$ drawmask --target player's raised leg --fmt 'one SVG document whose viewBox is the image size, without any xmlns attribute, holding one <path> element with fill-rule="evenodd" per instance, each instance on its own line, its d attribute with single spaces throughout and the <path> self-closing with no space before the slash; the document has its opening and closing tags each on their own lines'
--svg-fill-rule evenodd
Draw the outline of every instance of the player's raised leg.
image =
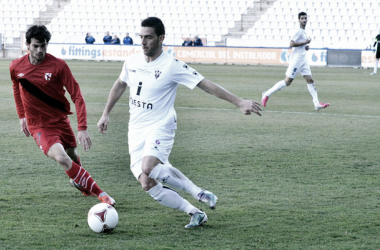
<svg viewBox="0 0 380 250">
<path fill-rule="evenodd" d="M 82 166 L 80 159 L 77 153 L 76 148 L 69 148 L 65 150 L 67 154 L 72 160 L 73 161 L 80 166 Z M 85 189 L 84 187 L 77 183 L 72 179 L 70 179 L 70 185 L 76 188 L 83 193 L 84 196 L 96 196 L 95 194 Z"/>
<path fill-rule="evenodd" d="M 294 79 L 287 76 L 286 75 L 285 79 L 278 82 L 276 84 L 266 91 L 262 93 L 262 98 L 261 103 L 265 108 L 270 95 L 282 89 L 287 86 L 289 86 L 292 82 L 293 80 Z M 289 69 L 289 67 L 287 71 L 288 73 Z"/>
<path fill-rule="evenodd" d="M 278 91 L 287 86 L 285 82 L 285 80 L 282 80 L 276 83 L 276 84 L 266 91 L 262 93 L 262 99 L 261 103 L 265 108 L 270 95 Z"/>
<path fill-rule="evenodd" d="M 73 185 L 82 192 L 86 191 L 86 193 L 94 193 L 102 203 L 107 203 L 114 206 L 115 202 L 114 199 L 109 196 L 106 192 L 102 191 L 96 183 L 88 172 L 81 166 L 76 163 L 69 157 L 64 149 L 62 144 L 58 143 L 53 144 L 47 153 L 49 157 L 59 162 L 64 169 L 66 173 L 73 181 L 77 186 Z"/>
</svg>

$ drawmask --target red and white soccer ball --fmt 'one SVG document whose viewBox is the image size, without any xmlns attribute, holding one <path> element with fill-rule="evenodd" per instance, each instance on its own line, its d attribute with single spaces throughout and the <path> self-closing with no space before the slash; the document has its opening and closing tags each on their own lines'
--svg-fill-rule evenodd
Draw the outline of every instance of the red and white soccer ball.
<svg viewBox="0 0 380 250">
<path fill-rule="evenodd" d="M 100 203 L 96 205 L 95 205 L 89 210 L 88 215 L 88 224 L 91 229 L 95 232 L 100 233 L 105 233 L 114 230 L 118 223 L 118 218 L 119 220 L 118 214 L 115 208 L 112 206 L 108 204 L 104 203 Z"/>
</svg>

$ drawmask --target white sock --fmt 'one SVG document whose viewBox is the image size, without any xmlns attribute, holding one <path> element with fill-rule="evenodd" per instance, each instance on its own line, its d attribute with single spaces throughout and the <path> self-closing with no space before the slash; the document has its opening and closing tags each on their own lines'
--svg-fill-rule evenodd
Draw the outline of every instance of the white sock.
<svg viewBox="0 0 380 250">
<path fill-rule="evenodd" d="M 192 205 L 174 190 L 166 186 L 164 186 L 159 181 L 159 183 L 148 191 L 147 191 L 151 196 L 155 200 L 164 206 L 180 210 L 188 214 L 193 213 L 200 210 Z"/>
<path fill-rule="evenodd" d="M 311 94 L 313 101 L 314 105 L 318 104 L 319 102 L 316 87 L 315 89 L 314 83 L 310 83 L 310 85 L 308 82 L 307 86 L 310 94 Z"/>
<path fill-rule="evenodd" d="M 379 60 L 376 60 L 375 62 L 374 73 L 377 73 L 378 66 Z"/>
<path fill-rule="evenodd" d="M 282 81 L 277 82 L 274 86 L 265 92 L 265 95 L 269 97 L 272 94 L 278 91 L 287 86 L 284 80 L 280 80 Z"/>
<path fill-rule="evenodd" d="M 159 164 L 155 167 L 154 167 L 149 176 L 149 177 L 160 181 L 168 184 L 175 188 L 180 189 L 178 190 L 183 190 L 189 193 L 196 199 L 198 199 L 197 196 L 202 190 L 201 188 L 197 186 L 180 171 L 172 166 L 171 164 Z"/>
</svg>

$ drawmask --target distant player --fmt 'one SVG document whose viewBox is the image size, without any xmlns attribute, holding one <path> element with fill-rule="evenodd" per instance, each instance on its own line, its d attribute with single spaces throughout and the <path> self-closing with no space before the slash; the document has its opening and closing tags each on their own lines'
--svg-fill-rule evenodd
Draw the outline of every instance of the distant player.
<svg viewBox="0 0 380 250">
<path fill-rule="evenodd" d="M 375 57 L 376 57 L 375 63 L 374 70 L 370 75 L 376 75 L 377 73 L 378 65 L 380 57 L 380 34 L 379 34 L 378 34 L 375 39 L 375 40 L 373 47 L 373 51 L 376 53 Z M 380 31 L 378 32 L 380 33 Z"/>
<path fill-rule="evenodd" d="M 66 89 L 75 105 L 77 114 L 78 126 L 78 138 L 79 144 L 83 144 L 84 150 L 87 151 L 91 148 L 92 143 L 89 135 L 87 131 L 87 116 L 85 102 L 78 84 L 74 78 L 68 66 L 64 61 L 46 53 L 48 45 L 51 35 L 45 26 L 40 26 L 34 25 L 27 30 L 26 35 L 26 45 L 30 53 L 20 58 L 12 61 L 10 65 L 10 73 L 13 84 L 13 89 L 17 112 L 20 120 L 21 130 L 28 138 L 31 135 L 41 150 L 49 157 L 59 162 L 70 178 L 70 183 L 85 195 L 88 196 L 96 195 L 102 203 L 115 204 L 113 199 L 100 189 L 89 173 L 82 167 L 79 156 L 76 151 L 76 139 L 67 116 L 71 114 L 70 108 L 70 104 L 65 96 Z M 48 178 L 43 182 L 49 182 Z"/>
<path fill-rule="evenodd" d="M 106 133 L 109 123 L 109 116 L 112 109 L 128 86 L 131 97 L 129 97 L 130 115 L 128 137 L 128 141 L 130 157 L 130 168 L 135 177 L 141 184 L 142 188 L 155 200 L 165 206 L 183 211 L 191 216 L 190 223 L 184 227 L 188 228 L 200 226 L 208 220 L 207 215 L 201 210 L 192 205 L 174 190 L 162 184 L 170 185 L 175 188 L 190 193 L 195 199 L 207 204 L 211 209 L 215 208 L 217 197 L 211 192 L 203 189 L 196 185 L 178 169 L 173 167 L 168 160 L 171 152 L 177 127 L 177 118 L 174 106 L 176 92 L 178 85 L 182 84 L 191 89 L 198 87 L 205 91 L 229 102 L 235 105 L 246 115 L 253 113 L 260 115 L 260 104 L 251 100 L 244 100 L 234 95 L 218 85 L 208 80 L 186 64 L 174 58 L 161 49 L 165 38 L 165 29 L 161 19 L 154 17 L 150 17 L 142 21 L 140 35 L 143 53 L 138 53 L 128 57 L 123 65 L 120 76 L 115 82 L 110 92 L 106 106 L 98 123 L 100 133 Z"/>
<path fill-rule="evenodd" d="M 262 93 L 262 99 L 261 101 L 263 106 L 266 107 L 269 96 L 285 87 L 290 85 L 298 73 L 302 74 L 307 83 L 308 90 L 312 97 L 315 109 L 317 111 L 330 105 L 329 103 L 325 103 L 319 102 L 317 93 L 311 73 L 311 70 L 306 56 L 309 49 L 308 45 L 311 41 L 311 38 L 307 36 L 305 31 L 305 27 L 307 23 L 307 14 L 304 12 L 300 12 L 298 15 L 299 22 L 300 24 L 300 28 L 297 32 L 292 38 L 290 42 L 290 47 L 292 47 L 293 51 L 290 57 L 289 65 L 287 70 L 285 79 L 278 82 L 271 88 L 265 92 Z"/>
</svg>

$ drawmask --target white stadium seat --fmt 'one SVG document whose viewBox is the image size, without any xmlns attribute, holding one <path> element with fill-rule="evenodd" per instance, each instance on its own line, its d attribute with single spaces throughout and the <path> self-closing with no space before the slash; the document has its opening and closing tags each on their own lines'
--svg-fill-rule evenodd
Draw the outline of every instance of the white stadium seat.
<svg viewBox="0 0 380 250">
<path fill-rule="evenodd" d="M 163 0 L 159 1 L 151 0 L 71 0 L 51 21 L 49 27 L 55 35 L 80 34 L 88 31 L 104 34 L 104 29 L 112 29 L 112 32 L 125 32 L 124 29 L 132 30 L 138 33 L 141 21 L 145 17 L 154 15 L 162 18 L 166 26 L 168 35 L 173 32 L 179 35 L 187 35 L 191 36 L 204 33 L 204 37 L 209 36 L 208 41 L 220 40 L 230 32 L 229 28 L 234 28 L 241 19 L 241 13 L 245 12 L 247 8 L 255 4 L 255 0 L 213 0 L 209 1 L 191 0 Z M 244 35 L 245 40 L 251 36 L 260 40 L 260 44 L 264 44 L 262 35 L 265 31 L 265 39 L 282 39 L 289 36 L 299 27 L 297 15 L 300 11 L 307 11 L 309 15 L 307 30 L 314 38 L 326 36 L 325 43 L 337 43 L 335 36 L 342 39 L 355 35 L 366 36 L 362 39 L 373 39 L 373 33 L 378 32 L 380 20 L 377 14 L 380 10 L 380 3 L 376 0 L 351 0 L 347 1 L 329 0 L 297 1 L 293 0 L 276 0 L 261 16 Z M 0 30 L 8 30 L 13 37 L 18 32 L 25 32 L 26 26 L 33 23 L 33 18 L 38 18 L 42 7 L 53 2 L 48 0 L 1 0 L 0 5 L 0 26 Z"/>
</svg>

